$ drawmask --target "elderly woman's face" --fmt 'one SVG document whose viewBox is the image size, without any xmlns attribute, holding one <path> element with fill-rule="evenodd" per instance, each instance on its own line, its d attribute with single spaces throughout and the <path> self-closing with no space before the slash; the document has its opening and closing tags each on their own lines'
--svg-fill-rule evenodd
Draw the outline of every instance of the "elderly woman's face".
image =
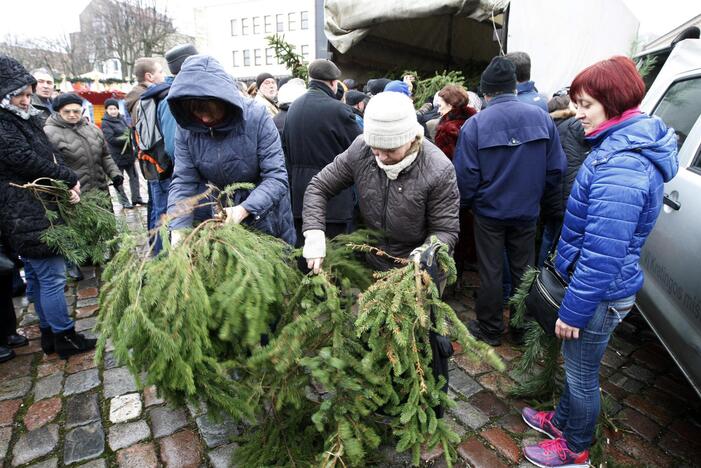
<svg viewBox="0 0 701 468">
<path fill-rule="evenodd" d="M 59 110 L 59 114 L 63 120 L 67 122 L 72 124 L 76 123 L 80 120 L 82 113 L 82 106 L 76 103 L 72 103 L 64 106 Z"/>
<path fill-rule="evenodd" d="M 450 112 L 452 110 L 452 106 L 446 102 L 439 96 L 437 100 L 438 106 L 438 111 L 441 116 L 443 116 Z"/>
<path fill-rule="evenodd" d="M 413 141 L 411 141 L 397 148 L 389 149 L 371 148 L 373 154 L 379 159 L 382 164 L 389 165 L 393 165 L 400 162 L 407 156 L 407 152 L 412 145 Z"/>
<path fill-rule="evenodd" d="M 10 104 L 21 109 L 26 112 L 29 110 L 31 100 L 32 92 L 32 88 L 28 85 L 23 91 L 18 94 L 14 96 L 10 97 Z"/>
</svg>

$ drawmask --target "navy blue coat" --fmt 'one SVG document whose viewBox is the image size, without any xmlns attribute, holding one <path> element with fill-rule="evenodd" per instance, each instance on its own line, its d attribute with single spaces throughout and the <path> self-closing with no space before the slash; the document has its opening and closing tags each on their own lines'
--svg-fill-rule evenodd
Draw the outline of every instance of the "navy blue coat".
<svg viewBox="0 0 701 468">
<path fill-rule="evenodd" d="M 625 298 L 634 295 L 643 285 L 643 273 L 639 265 L 640 252 L 647 237 L 653 228 L 663 202 L 664 184 L 674 177 L 678 169 L 676 135 L 659 118 L 639 115 L 610 128 L 593 138 L 586 138 L 593 148 L 580 169 L 568 200 L 561 237 L 557 247 L 556 268 L 565 277 L 572 273 L 567 291 L 559 311 L 559 318 L 570 326 L 581 328 L 586 326 L 600 302 Z"/>
<path fill-rule="evenodd" d="M 471 207 L 476 215 L 500 221 L 523 223 L 535 222 L 538 218 L 542 201 L 544 210 L 555 211 L 562 206 L 562 178 L 566 165 L 566 158 L 561 146 L 557 129 L 551 117 L 536 106 L 520 102 L 514 94 L 504 94 L 493 98 L 485 109 L 467 120 L 460 132 L 453 160 L 455 167 L 463 207 Z"/>
<path fill-rule="evenodd" d="M 167 100 L 171 111 L 179 126 L 176 133 L 175 166 L 169 193 L 169 212 L 174 213 L 177 203 L 191 196 L 197 195 L 200 184 L 208 182 L 220 188 L 238 182 L 253 182 L 257 187 L 250 192 L 238 196 L 234 203 L 240 203 L 251 215 L 243 222 L 294 245 L 296 237 L 292 217 L 287 175 L 282 148 L 277 130 L 270 116 L 263 106 L 241 95 L 234 80 L 213 57 L 197 54 L 186 59 L 181 70 L 172 83 Z M 183 100 L 189 98 L 217 98 L 227 105 L 227 116 L 224 122 L 211 129 L 193 118 L 183 104 Z M 192 226 L 193 214 L 189 213 L 171 221 L 172 230 Z"/>
<path fill-rule="evenodd" d="M 535 105 L 547 112 L 548 111 L 547 102 L 547 97 L 544 95 L 538 92 L 533 81 L 522 82 L 517 84 L 517 98 L 522 102 Z"/>
</svg>

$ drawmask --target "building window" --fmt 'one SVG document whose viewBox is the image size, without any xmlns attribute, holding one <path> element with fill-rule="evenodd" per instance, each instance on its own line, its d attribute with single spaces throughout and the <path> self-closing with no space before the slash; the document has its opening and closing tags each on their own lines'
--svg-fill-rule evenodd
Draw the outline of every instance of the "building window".
<svg viewBox="0 0 701 468">
<path fill-rule="evenodd" d="M 248 35 L 249 26 L 248 23 L 248 18 L 242 18 L 241 21 L 241 35 L 243 36 Z"/>
<path fill-rule="evenodd" d="M 307 30 L 309 27 L 308 22 L 309 24 L 309 15 L 308 11 L 302 11 L 300 15 L 300 29 L 303 30 Z"/>
<path fill-rule="evenodd" d="M 304 60 L 308 62 L 309 56 L 309 45 L 308 45 L 304 44 L 306 45 L 301 45 L 301 54 Z"/>
<path fill-rule="evenodd" d="M 255 16 L 255 17 L 252 18 L 253 30 L 253 35 L 257 35 L 260 34 L 260 17 Z"/>
<path fill-rule="evenodd" d="M 266 53 L 266 57 L 265 64 L 268 65 L 273 65 L 274 59 L 274 49 L 272 48 L 267 48 L 265 49 Z"/>
<path fill-rule="evenodd" d="M 232 36 L 236 36 L 239 35 L 239 23 L 238 19 L 232 19 L 230 23 L 231 23 L 231 34 Z"/>
<path fill-rule="evenodd" d="M 296 30 L 296 13 L 289 13 L 288 16 L 288 31 L 292 31 Z"/>
<path fill-rule="evenodd" d="M 243 49 L 243 63 L 244 67 L 247 67 L 251 65 L 250 61 L 251 63 L 250 51 L 249 49 L 245 49 L 244 51 Z"/>
<path fill-rule="evenodd" d="M 254 65 L 256 66 L 260 66 L 262 57 L 261 49 L 255 49 L 254 52 Z"/>
<path fill-rule="evenodd" d="M 272 32 L 272 17 L 271 15 L 267 15 L 265 16 L 264 17 L 264 32 L 267 34 Z"/>
<path fill-rule="evenodd" d="M 276 14 L 276 32 L 283 32 L 284 30 L 284 15 L 280 14 Z"/>
<path fill-rule="evenodd" d="M 233 56 L 233 67 L 237 67 L 240 65 L 239 60 L 239 51 L 235 50 L 234 50 L 232 54 Z"/>
</svg>

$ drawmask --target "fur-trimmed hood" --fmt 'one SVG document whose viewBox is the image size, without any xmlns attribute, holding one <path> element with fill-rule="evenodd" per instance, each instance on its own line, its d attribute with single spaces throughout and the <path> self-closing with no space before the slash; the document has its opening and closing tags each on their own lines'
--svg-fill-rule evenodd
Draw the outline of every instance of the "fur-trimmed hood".
<svg viewBox="0 0 701 468">
<path fill-rule="evenodd" d="M 550 112 L 550 116 L 554 119 L 552 120 L 558 121 L 567 119 L 576 115 L 575 111 L 569 108 L 565 108 L 567 109 L 559 109 L 552 112 Z"/>
</svg>

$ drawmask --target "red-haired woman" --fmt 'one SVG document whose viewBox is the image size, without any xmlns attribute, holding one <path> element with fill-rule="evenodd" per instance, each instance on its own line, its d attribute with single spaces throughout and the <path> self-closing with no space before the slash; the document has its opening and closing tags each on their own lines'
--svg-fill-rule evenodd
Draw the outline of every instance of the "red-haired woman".
<svg viewBox="0 0 701 468">
<path fill-rule="evenodd" d="M 452 160 L 460 130 L 467 119 L 479 112 L 470 105 L 468 92 L 460 85 L 447 85 L 438 92 L 438 110 L 441 117 L 436 129 L 435 144 L 448 158 Z M 460 209 L 460 236 L 454 254 L 459 280 L 467 264 L 476 264 L 476 250 L 474 237 L 473 216 L 469 209 Z"/>
<path fill-rule="evenodd" d="M 600 408 L 599 369 L 601 360 L 612 332 L 634 305 L 635 295 L 644 282 L 639 263 L 640 251 L 656 220 L 663 203 L 663 184 L 673 178 L 678 168 L 676 136 L 659 118 L 645 115 L 638 108 L 646 90 L 632 60 L 619 56 L 596 63 L 579 73 L 571 85 L 570 94 L 577 107 L 577 115 L 584 127 L 586 139 L 592 149 L 577 175 L 566 209 L 561 237 L 557 248 L 556 267 L 562 276 L 569 279 L 569 286 L 560 308 L 555 333 L 561 339 L 566 378 L 563 393 L 555 411 L 541 412 L 526 407 L 521 414 L 528 425 L 554 439 L 524 448 L 524 456 L 540 467 L 586 467 L 589 463 L 589 453 Z"/>
</svg>

